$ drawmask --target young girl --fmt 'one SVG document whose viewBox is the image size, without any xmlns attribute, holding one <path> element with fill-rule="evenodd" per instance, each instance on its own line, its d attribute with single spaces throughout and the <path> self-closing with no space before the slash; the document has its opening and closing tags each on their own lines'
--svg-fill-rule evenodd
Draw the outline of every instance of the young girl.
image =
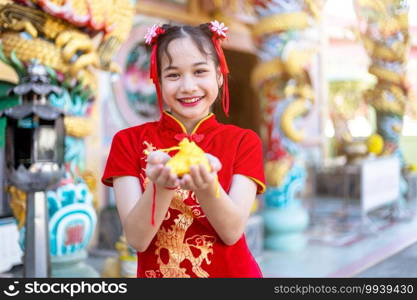
<svg viewBox="0 0 417 300">
<path fill-rule="evenodd" d="M 227 27 L 215 21 L 197 27 L 164 25 L 160 27 L 154 25 L 145 37 L 148 45 L 152 46 L 151 65 L 151 77 L 155 83 L 161 112 L 160 120 L 121 130 L 114 137 L 102 180 L 104 184 L 114 187 L 118 211 L 128 243 L 138 251 L 138 277 L 263 277 L 246 244 L 244 232 L 249 213 L 257 193 L 261 193 L 265 190 L 261 141 L 253 131 L 217 122 L 211 108 L 221 89 L 223 109 L 228 115 L 227 65 L 219 43 L 226 35 Z M 211 166 L 210 172 L 201 165 L 192 166 L 189 173 L 179 178 L 165 164 L 175 152 L 166 153 L 158 150 L 176 146 L 185 137 L 194 142 L 206 152 Z M 163 101 L 168 109 L 162 112 Z"/>
</svg>

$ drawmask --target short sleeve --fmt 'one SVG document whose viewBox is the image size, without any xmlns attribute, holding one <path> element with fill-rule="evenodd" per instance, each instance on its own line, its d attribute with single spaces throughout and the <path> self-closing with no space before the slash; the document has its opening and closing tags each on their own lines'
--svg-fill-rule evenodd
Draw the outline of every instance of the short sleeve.
<svg viewBox="0 0 417 300">
<path fill-rule="evenodd" d="M 102 183 L 108 186 L 113 187 L 113 177 L 118 176 L 134 176 L 140 178 L 140 164 L 139 149 L 136 149 L 131 140 L 125 132 L 119 131 L 113 138 L 110 150 L 105 167 L 103 175 L 101 179 Z"/>
<path fill-rule="evenodd" d="M 238 174 L 243 175 L 253 180 L 257 185 L 257 193 L 260 194 L 264 192 L 266 188 L 265 184 L 265 180 L 263 158 L 262 144 L 260 139 L 254 131 L 250 130 L 243 136 L 241 141 L 237 150 L 236 157 L 233 169 L 233 174 Z"/>
</svg>

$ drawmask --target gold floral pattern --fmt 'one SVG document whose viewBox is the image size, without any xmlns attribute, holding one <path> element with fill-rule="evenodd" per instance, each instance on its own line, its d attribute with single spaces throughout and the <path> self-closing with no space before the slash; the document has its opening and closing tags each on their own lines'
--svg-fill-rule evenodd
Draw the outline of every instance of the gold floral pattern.
<svg viewBox="0 0 417 300">
<path fill-rule="evenodd" d="M 209 255 L 213 255 L 213 246 L 216 241 L 216 237 L 209 235 L 194 235 L 190 237 L 186 237 L 187 231 L 193 223 L 195 219 L 205 217 L 203 212 L 194 193 L 190 191 L 178 188 L 172 201 L 169 209 L 163 223 L 156 236 L 156 240 L 155 244 L 156 248 L 155 253 L 160 270 L 145 270 L 145 276 L 149 278 L 161 277 L 178 278 L 189 278 L 193 274 L 181 265 L 186 261 L 191 265 L 191 271 L 198 277 L 205 278 L 209 277 L 209 273 L 201 267 L 204 262 L 208 265 L 212 263 Z M 146 149 L 143 154 L 147 155 L 152 151 L 158 150 L 149 142 L 144 142 Z M 172 225 L 168 228 L 162 225 L 167 224 L 172 219 Z M 192 204 L 186 204 L 187 200 Z"/>
</svg>

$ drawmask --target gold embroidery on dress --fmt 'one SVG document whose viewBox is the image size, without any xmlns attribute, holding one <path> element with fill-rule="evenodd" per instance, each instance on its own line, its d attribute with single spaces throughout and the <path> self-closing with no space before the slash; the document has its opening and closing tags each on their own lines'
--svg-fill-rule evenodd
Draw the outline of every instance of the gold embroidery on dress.
<svg viewBox="0 0 417 300">
<path fill-rule="evenodd" d="M 152 145 L 152 143 L 145 141 L 143 143 L 146 147 L 145 146 L 145 150 L 143 150 L 143 152 L 146 156 L 146 157 L 148 156 L 150 152 L 157 150 L 157 148 L 156 147 Z"/>
<path fill-rule="evenodd" d="M 180 212 L 174 220 L 174 224 L 168 229 L 161 227 L 157 233 L 157 239 L 155 243 L 156 248 L 155 253 L 157 257 L 157 262 L 159 266 L 159 270 L 145 270 L 145 276 L 149 278 L 153 277 L 186 278 L 190 277 L 186 268 L 180 266 L 181 263 L 187 260 L 191 263 L 192 270 L 197 277 L 206 278 L 210 275 L 201 266 L 204 261 L 208 264 L 212 264 L 208 254 L 213 254 L 213 246 L 217 238 L 209 235 L 195 235 L 186 239 L 185 236 L 188 229 L 192 224 L 195 218 L 203 218 L 205 216 L 193 192 L 187 190 L 177 189 L 176 193 L 171 203 L 170 208 Z M 145 161 L 150 152 L 157 150 L 151 143 L 144 141 L 146 148 L 143 152 L 145 155 Z M 190 197 L 197 205 L 188 206 L 184 201 Z M 162 261 L 161 254 L 162 250 L 169 255 L 166 262 Z M 168 210 L 165 220 L 167 220 L 172 216 Z M 144 177 L 145 186 L 149 179 Z M 197 253 L 197 258 L 193 253 L 192 249 Z"/>
<path fill-rule="evenodd" d="M 141 168 L 142 172 L 140 174 L 142 181 L 143 179 L 143 183 L 144 189 L 145 189 L 150 180 L 148 180 L 150 179 L 143 174 L 146 174 L 146 170 L 147 158 L 152 151 L 156 151 L 157 149 L 152 143 L 145 141 L 144 140 L 143 144 L 145 147 L 145 149 L 141 152 L 145 155 L 142 158 L 142 159 L 145 163 L 145 168 Z"/>
<path fill-rule="evenodd" d="M 201 266 L 204 261 L 208 264 L 212 264 L 208 254 L 213 254 L 213 246 L 216 240 L 215 236 L 203 235 L 195 235 L 185 239 L 186 232 L 193 222 L 194 214 L 193 209 L 188 206 L 184 203 L 180 193 L 177 193 L 171 203 L 171 208 L 180 211 L 180 214 L 175 218 L 174 223 L 168 230 L 161 227 L 157 234 L 156 248 L 157 262 L 159 264 L 162 277 L 169 277 L 174 278 L 181 277 L 186 278 L 190 277 L 185 267 L 179 267 L 183 261 L 188 260 L 192 266 L 192 270 L 197 277 L 207 278 L 209 275 Z M 161 258 L 161 251 L 165 250 L 168 254 L 168 261 L 164 262 Z M 198 254 L 197 258 L 193 255 L 192 247 Z M 157 275 L 153 271 L 145 275 Z"/>
</svg>

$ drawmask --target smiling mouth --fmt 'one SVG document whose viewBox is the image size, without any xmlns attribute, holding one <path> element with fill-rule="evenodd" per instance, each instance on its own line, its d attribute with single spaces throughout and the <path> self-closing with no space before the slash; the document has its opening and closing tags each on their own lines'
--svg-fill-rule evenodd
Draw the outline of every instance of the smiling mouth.
<svg viewBox="0 0 417 300">
<path fill-rule="evenodd" d="M 178 101 L 189 104 L 194 103 L 202 99 L 203 97 L 203 96 L 201 97 L 185 98 L 178 99 Z"/>
</svg>

